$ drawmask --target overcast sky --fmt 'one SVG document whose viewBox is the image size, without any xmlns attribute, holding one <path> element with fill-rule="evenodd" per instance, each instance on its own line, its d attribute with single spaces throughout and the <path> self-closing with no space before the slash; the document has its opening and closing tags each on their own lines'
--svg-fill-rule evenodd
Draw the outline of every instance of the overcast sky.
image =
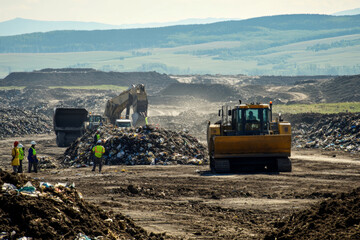
<svg viewBox="0 0 360 240">
<path fill-rule="evenodd" d="M 262 16 L 299 13 L 308 13 L 331 14 L 335 12 L 352 9 L 360 7 L 360 0 L 0 0 L 0 22 L 12 19 L 17 17 L 40 20 L 101 22 L 115 25 L 139 23 L 168 22 L 191 18 L 239 18 L 243 19 Z"/>
</svg>

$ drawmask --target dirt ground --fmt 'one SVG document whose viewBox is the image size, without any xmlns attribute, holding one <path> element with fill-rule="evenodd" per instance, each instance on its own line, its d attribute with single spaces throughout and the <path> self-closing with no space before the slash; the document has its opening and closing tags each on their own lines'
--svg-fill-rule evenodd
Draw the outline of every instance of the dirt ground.
<svg viewBox="0 0 360 240">
<path fill-rule="evenodd" d="M 104 209 L 118 212 L 131 217 L 135 223 L 149 231 L 161 233 L 166 232 L 167 239 L 257 239 L 262 238 L 273 229 L 274 223 L 298 211 L 306 208 L 317 202 L 333 196 L 337 193 L 346 192 L 360 186 L 360 160 L 358 156 L 312 150 L 294 150 L 292 154 L 293 171 L 289 173 L 271 174 L 260 173 L 256 174 L 214 174 L 210 173 L 207 166 L 105 166 L 102 174 L 91 172 L 91 167 L 43 170 L 38 173 L 25 174 L 49 183 L 64 182 L 74 182 L 77 188 L 83 195 L 85 199 L 98 205 Z M 56 158 L 63 154 L 65 148 L 57 148 L 55 142 L 55 135 L 37 135 L 18 138 L 28 149 L 29 142 L 34 139 L 38 142 L 38 155 Z M 0 167 L 6 170 L 10 170 L 10 151 L 14 138 L 9 138 L 0 141 L 1 147 L 0 152 L 1 156 Z"/>
</svg>

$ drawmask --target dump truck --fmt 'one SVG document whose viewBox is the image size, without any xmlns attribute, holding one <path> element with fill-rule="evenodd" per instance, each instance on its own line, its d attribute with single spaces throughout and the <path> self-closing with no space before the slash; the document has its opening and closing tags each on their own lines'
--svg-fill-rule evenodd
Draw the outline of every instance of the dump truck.
<svg viewBox="0 0 360 240">
<path fill-rule="evenodd" d="M 105 107 L 104 116 L 108 119 L 110 123 L 115 125 L 117 119 L 130 119 L 130 109 L 134 113 L 131 115 L 132 119 L 132 123 L 134 127 L 139 127 L 137 126 L 145 125 L 146 121 L 144 120 L 147 118 L 148 104 L 147 94 L 146 93 L 144 84 L 138 84 L 131 87 L 124 91 L 120 94 L 112 99 L 108 100 Z M 126 110 L 124 118 L 121 114 L 124 110 Z"/>
<path fill-rule="evenodd" d="M 106 121 L 106 120 L 103 116 L 98 114 L 93 114 L 91 112 L 86 123 L 86 128 L 89 130 L 93 130 L 98 128 L 98 127 L 103 125 Z"/>
<path fill-rule="evenodd" d="M 274 120 L 272 118 L 272 101 L 268 104 L 253 103 L 247 104 L 242 104 L 240 100 L 238 106 L 224 106 L 220 109 L 218 114 L 221 119 L 213 124 L 208 121 L 207 134 L 207 138 L 210 166 L 211 171 L 218 173 L 239 172 L 260 171 L 283 172 L 291 172 L 291 161 L 289 158 L 291 154 L 291 123 L 282 120 L 281 115 Z"/>
<path fill-rule="evenodd" d="M 58 147 L 65 147 L 70 146 L 73 141 L 84 134 L 85 130 L 85 122 L 88 118 L 88 111 L 84 108 L 55 108 L 54 110 L 53 121 L 54 129 L 56 136 L 56 142 Z"/>
</svg>

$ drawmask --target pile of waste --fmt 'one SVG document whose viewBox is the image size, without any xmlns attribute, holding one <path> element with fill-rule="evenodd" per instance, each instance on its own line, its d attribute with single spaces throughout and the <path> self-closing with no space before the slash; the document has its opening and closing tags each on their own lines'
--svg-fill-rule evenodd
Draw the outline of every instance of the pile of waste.
<svg viewBox="0 0 360 240">
<path fill-rule="evenodd" d="M 327 150 L 337 150 L 349 152 L 360 152 L 360 113 L 341 113 L 337 114 L 316 114 L 316 116 L 307 116 L 307 113 L 297 117 L 298 119 L 293 124 L 293 146 L 300 148 L 319 148 Z M 303 119 L 303 121 L 299 121 L 299 119 Z"/>
<path fill-rule="evenodd" d="M 41 169 L 53 169 L 57 167 L 56 163 L 57 161 L 55 159 L 48 156 L 40 156 L 42 157 L 38 157 L 39 162 L 38 163 L 38 168 Z"/>
<path fill-rule="evenodd" d="M 59 183 L 54 185 L 46 182 L 39 182 L 33 179 L 20 175 L 11 174 L 0 169 L 0 239 L 67 239 L 163 239 L 164 235 L 148 233 L 143 229 L 136 226 L 132 220 L 120 214 L 112 214 L 84 201 L 81 194 L 75 188 L 74 184 Z"/>
<path fill-rule="evenodd" d="M 87 109 L 92 112 L 103 112 L 103 106 L 105 106 L 106 100 L 111 98 L 119 94 L 115 91 L 109 90 L 75 89 L 49 88 L 36 86 L 38 87 L 29 87 L 22 89 L 0 90 L 0 108 L 19 108 L 34 112 L 37 114 L 43 114 L 52 118 L 54 107 L 82 107 Z"/>
<path fill-rule="evenodd" d="M 0 108 L 0 139 L 5 139 L 3 138 L 14 136 L 18 136 L 32 134 L 39 134 L 50 133 L 52 130 L 52 119 L 46 115 L 26 110 L 18 108 Z"/>
<path fill-rule="evenodd" d="M 197 139 L 184 132 L 176 132 L 150 126 L 146 126 L 137 128 L 125 129 L 114 128 L 111 126 L 104 126 L 100 128 L 100 135 L 104 142 L 104 146 L 106 151 L 104 155 L 105 164 L 112 165 L 142 165 L 159 164 L 163 165 L 182 164 L 194 164 L 198 165 L 203 164 L 206 158 L 206 149 Z M 90 164 L 93 155 L 91 151 L 94 145 L 94 132 L 88 132 L 72 144 L 65 152 L 62 163 L 67 166 L 80 166 L 84 164 Z"/>
<path fill-rule="evenodd" d="M 277 240 L 286 239 L 360 239 L 360 233 L 359 229 L 360 219 L 360 187 L 351 192 L 338 194 L 333 198 L 325 200 L 306 210 L 296 213 L 285 219 L 276 222 L 274 231 L 266 236 L 265 239 L 279 239 Z"/>
</svg>

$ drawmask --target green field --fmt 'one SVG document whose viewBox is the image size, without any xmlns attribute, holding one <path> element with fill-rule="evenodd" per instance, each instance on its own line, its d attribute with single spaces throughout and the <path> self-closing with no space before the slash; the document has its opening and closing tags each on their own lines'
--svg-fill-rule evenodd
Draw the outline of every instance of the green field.
<svg viewBox="0 0 360 240">
<path fill-rule="evenodd" d="M 7 87 L 0 87 L 0 90 L 9 90 L 16 89 L 21 90 L 25 88 L 26 87 L 20 86 L 21 87 L 15 86 L 9 86 Z"/>
<path fill-rule="evenodd" d="M 283 105 L 274 105 L 274 113 L 289 113 L 293 114 L 302 113 L 306 113 L 310 112 L 314 113 L 331 114 L 329 113 L 351 112 L 360 112 L 360 102 L 346 102 L 342 103 L 335 103 L 313 104 L 305 104 Z"/>
<path fill-rule="evenodd" d="M 299 42 L 276 47 L 271 47 L 264 50 L 243 50 L 250 44 L 250 40 L 246 42 L 235 41 L 223 42 L 225 41 L 179 46 L 181 47 L 141 49 L 134 51 L 112 52 L 88 52 L 66 53 L 31 53 L 0 54 L 0 78 L 4 78 L 11 72 L 40 70 L 46 68 L 93 68 L 98 70 L 127 72 L 140 71 L 156 71 L 160 73 L 175 74 L 235 74 L 258 75 L 351 75 L 360 73 L 360 45 L 337 46 L 337 43 L 350 42 L 360 40 L 360 34 L 355 34 L 336 37 L 326 38 Z M 317 51 L 310 50 L 316 46 L 336 46 Z"/>
</svg>

